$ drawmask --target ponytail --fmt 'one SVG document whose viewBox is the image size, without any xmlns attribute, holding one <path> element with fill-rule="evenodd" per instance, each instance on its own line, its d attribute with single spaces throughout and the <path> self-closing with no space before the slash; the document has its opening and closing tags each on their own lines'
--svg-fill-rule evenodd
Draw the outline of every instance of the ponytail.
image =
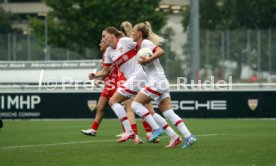
<svg viewBox="0 0 276 166">
<path fill-rule="evenodd" d="M 125 22 L 122 22 L 120 27 L 123 34 L 127 37 L 132 37 L 132 33 L 133 27 L 131 23 L 127 21 L 123 21 Z"/>
<path fill-rule="evenodd" d="M 149 32 L 148 39 L 150 40 L 157 45 L 160 45 L 165 42 L 165 39 L 158 35 L 153 32 L 152 29 L 151 24 L 147 21 L 145 21 L 145 24 L 148 29 L 148 34 Z"/>
<path fill-rule="evenodd" d="M 165 42 L 165 39 L 158 35 L 153 32 L 152 29 L 151 24 L 147 21 L 143 22 L 145 23 L 141 23 L 137 24 L 138 28 L 138 30 L 142 32 L 142 37 L 151 41 L 157 45 L 160 45 Z"/>
</svg>

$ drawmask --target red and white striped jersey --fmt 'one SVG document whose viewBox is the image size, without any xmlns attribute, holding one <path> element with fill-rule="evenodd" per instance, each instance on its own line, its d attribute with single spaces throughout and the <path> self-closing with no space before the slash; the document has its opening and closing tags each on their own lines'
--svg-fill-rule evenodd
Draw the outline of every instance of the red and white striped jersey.
<svg viewBox="0 0 276 166">
<path fill-rule="evenodd" d="M 124 74 L 127 80 L 131 78 L 134 79 L 138 78 L 145 77 L 145 73 L 142 68 L 142 66 L 137 63 L 137 59 L 136 54 L 137 54 L 137 50 L 135 49 L 136 45 L 132 38 L 126 37 L 122 37 L 124 38 L 120 38 L 117 42 L 116 48 L 114 49 L 110 47 L 108 47 L 105 53 L 104 66 L 110 66 L 113 64 L 119 67 L 120 69 Z"/>
</svg>

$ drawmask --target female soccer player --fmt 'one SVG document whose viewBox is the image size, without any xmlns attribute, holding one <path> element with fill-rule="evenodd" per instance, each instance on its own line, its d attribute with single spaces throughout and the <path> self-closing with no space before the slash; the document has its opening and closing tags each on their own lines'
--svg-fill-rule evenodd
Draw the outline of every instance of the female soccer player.
<svg viewBox="0 0 276 166">
<path fill-rule="evenodd" d="M 141 110 L 146 110 L 143 104 L 150 102 L 153 98 L 157 103 L 162 113 L 163 113 L 164 117 L 171 121 L 178 129 L 182 133 L 185 138 L 185 141 L 182 148 L 189 148 L 192 144 L 196 142 L 196 139 L 189 131 L 183 121 L 173 110 L 171 104 L 170 94 L 169 83 L 165 75 L 163 68 L 160 63 L 158 58 L 164 55 L 164 50 L 158 46 L 158 45 L 164 41 L 164 39 L 160 37 L 153 32 L 152 31 L 151 26 L 149 22 L 141 23 L 134 26 L 133 35 L 133 40 L 138 44 L 138 49 L 143 48 L 149 48 L 153 51 L 153 55 L 148 58 L 143 57 L 139 62 L 143 67 L 149 81 L 147 85 L 137 94 L 132 104 L 132 108 L 134 111 Z"/>
<path fill-rule="evenodd" d="M 147 103 L 146 102 L 145 106 L 147 109 L 152 115 L 154 119 L 160 127 L 162 127 L 171 139 L 170 143 L 165 147 L 174 147 L 180 143 L 182 142 L 182 138 L 176 134 L 176 133 L 169 125 L 164 118 L 155 112 L 151 103 L 151 102 Z M 124 21 L 121 25 L 121 31 L 126 35 L 124 36 L 133 37 L 133 28 L 131 23 L 127 21 Z M 127 112 L 130 122 L 132 123 L 132 121 L 131 117 L 135 118 L 134 117 L 134 113 L 132 110 Z M 147 133 L 147 140 L 150 139 L 151 134 L 151 132 L 148 132 Z M 147 128 L 147 123 L 145 122 L 143 122 L 145 129 Z M 157 138 L 156 142 L 160 141 Z M 132 116 L 129 116 L 130 115 Z"/>
<path fill-rule="evenodd" d="M 103 118 L 104 112 L 109 100 L 115 92 L 117 88 L 119 82 L 119 85 L 123 83 L 126 79 L 123 74 L 118 68 L 118 67 L 113 65 L 112 70 L 109 74 L 104 80 L 107 86 L 105 86 L 104 90 L 103 90 L 99 99 L 99 101 L 96 107 L 96 111 L 97 110 L 95 119 L 90 129 L 85 130 L 81 130 L 83 134 L 95 136 L 98 128 Z M 131 127 L 135 134 L 134 143 L 139 144 L 143 143 L 143 139 L 142 141 L 138 136 L 138 130 L 135 119 L 135 115 L 133 111 L 131 109 L 131 104 L 133 100 L 134 99 L 130 99 L 124 102 L 125 108 L 127 112 L 127 117 L 129 118 L 131 125 Z M 127 36 L 131 37 L 132 35 L 132 24 L 126 21 L 121 24 L 121 30 L 123 31 L 124 35 L 125 36 Z M 152 134 L 152 130 L 150 126 L 147 122 L 143 121 L 143 125 L 145 129 L 147 136 L 147 140 L 149 140 Z M 103 62 L 104 60 L 104 55 L 105 51 L 108 46 L 106 43 L 102 42 L 100 44 L 100 50 L 103 54 Z M 152 142 L 157 143 L 160 141 L 156 139 Z M 116 135 L 120 137 L 122 135 Z"/>
<path fill-rule="evenodd" d="M 124 74 L 127 80 L 122 86 L 120 86 L 110 100 L 109 103 L 111 107 L 121 122 L 122 122 L 125 129 L 126 130 L 118 140 L 119 143 L 133 138 L 134 136 L 130 123 L 126 115 L 125 109 L 123 107 L 120 103 L 130 98 L 135 96 L 140 89 L 144 86 L 146 81 L 147 81 L 146 76 L 141 66 L 137 63 L 137 59 L 135 56 L 137 52 L 135 48 L 136 45 L 131 38 L 127 37 L 122 37 L 122 35 L 116 28 L 112 27 L 108 27 L 102 31 L 102 41 L 106 42 L 110 47 L 107 48 L 105 55 L 105 60 L 103 69 L 99 72 L 90 76 L 93 78 L 105 77 L 110 71 L 110 66 L 113 64 L 117 65 Z M 139 116 L 143 118 L 151 126 L 153 130 L 153 134 L 149 141 L 152 141 L 162 134 L 164 133 L 163 129 L 159 127 L 147 109 L 142 110 L 136 110 L 135 113 Z"/>
<path fill-rule="evenodd" d="M 117 88 L 118 84 L 125 81 L 126 80 L 123 74 L 119 71 L 118 67 L 114 66 L 113 65 L 112 70 L 106 78 L 103 79 L 106 84 L 102 92 L 97 104 L 96 109 L 96 115 L 93 124 L 92 124 L 90 129 L 85 130 L 81 130 L 82 133 L 88 135 L 96 136 L 96 134 L 98 127 L 99 127 L 104 115 L 104 111 L 106 107 L 108 104 L 109 100 L 115 92 Z M 131 123 L 132 130 L 133 130 L 135 134 L 134 141 L 135 144 L 139 144 L 144 143 L 143 140 L 140 139 L 138 135 L 137 127 L 136 123 Z M 100 46 L 100 50 L 103 54 L 103 62 L 104 60 L 104 53 L 106 49 L 108 46 L 105 42 L 101 42 L 99 46 Z M 131 109 L 131 103 L 133 102 L 128 100 L 124 102 L 124 103 L 127 110 Z"/>
<path fill-rule="evenodd" d="M 135 117 L 135 113 L 131 110 L 131 106 L 133 99 L 129 99 L 128 101 L 127 99 L 127 104 L 125 104 L 125 108 L 127 112 L 127 117 L 128 117 L 132 127 L 132 128 L 135 133 L 135 126 L 137 131 L 137 129 Z M 128 21 L 125 21 L 121 23 L 120 29 L 123 34 L 123 36 L 128 37 L 132 37 L 133 28 L 132 24 Z M 148 123 L 146 121 L 142 120 L 142 123 L 144 127 L 146 134 L 146 139 L 149 140 L 151 138 L 152 134 L 152 129 Z M 153 110 L 152 105 L 149 105 L 149 103 L 146 107 L 149 111 Z M 155 139 L 154 141 L 153 139 L 153 143 L 157 143 L 161 141 L 159 139 Z M 121 137 L 121 135 L 116 135 L 119 137 Z M 124 103 L 126 103 L 125 101 Z"/>
</svg>

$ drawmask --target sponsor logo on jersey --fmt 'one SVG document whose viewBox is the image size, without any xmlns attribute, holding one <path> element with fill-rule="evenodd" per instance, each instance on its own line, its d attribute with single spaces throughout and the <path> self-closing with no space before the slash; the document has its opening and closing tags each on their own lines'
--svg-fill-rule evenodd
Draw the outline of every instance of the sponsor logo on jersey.
<svg viewBox="0 0 276 166">
<path fill-rule="evenodd" d="M 123 52 L 123 47 L 120 47 L 119 50 L 122 54 Z"/>
<path fill-rule="evenodd" d="M 125 61 L 128 61 L 128 56 L 127 55 L 123 55 L 122 59 Z"/>
</svg>

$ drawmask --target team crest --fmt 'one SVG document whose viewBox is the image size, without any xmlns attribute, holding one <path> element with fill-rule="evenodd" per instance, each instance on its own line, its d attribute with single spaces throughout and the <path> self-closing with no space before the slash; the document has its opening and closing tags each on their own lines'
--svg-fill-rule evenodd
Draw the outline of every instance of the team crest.
<svg viewBox="0 0 276 166">
<path fill-rule="evenodd" d="M 123 47 L 120 47 L 119 50 L 122 54 L 123 52 Z"/>
<path fill-rule="evenodd" d="M 256 107 L 257 109 L 258 104 L 258 100 L 256 99 L 248 99 L 248 104 L 249 108 L 253 111 L 255 111 Z"/>
<path fill-rule="evenodd" d="M 96 107 L 97 103 L 97 100 L 88 100 L 87 102 L 89 110 L 92 111 L 94 111 Z"/>
<path fill-rule="evenodd" d="M 127 55 L 123 55 L 122 59 L 125 61 L 129 60 L 128 59 L 128 56 Z"/>
</svg>

